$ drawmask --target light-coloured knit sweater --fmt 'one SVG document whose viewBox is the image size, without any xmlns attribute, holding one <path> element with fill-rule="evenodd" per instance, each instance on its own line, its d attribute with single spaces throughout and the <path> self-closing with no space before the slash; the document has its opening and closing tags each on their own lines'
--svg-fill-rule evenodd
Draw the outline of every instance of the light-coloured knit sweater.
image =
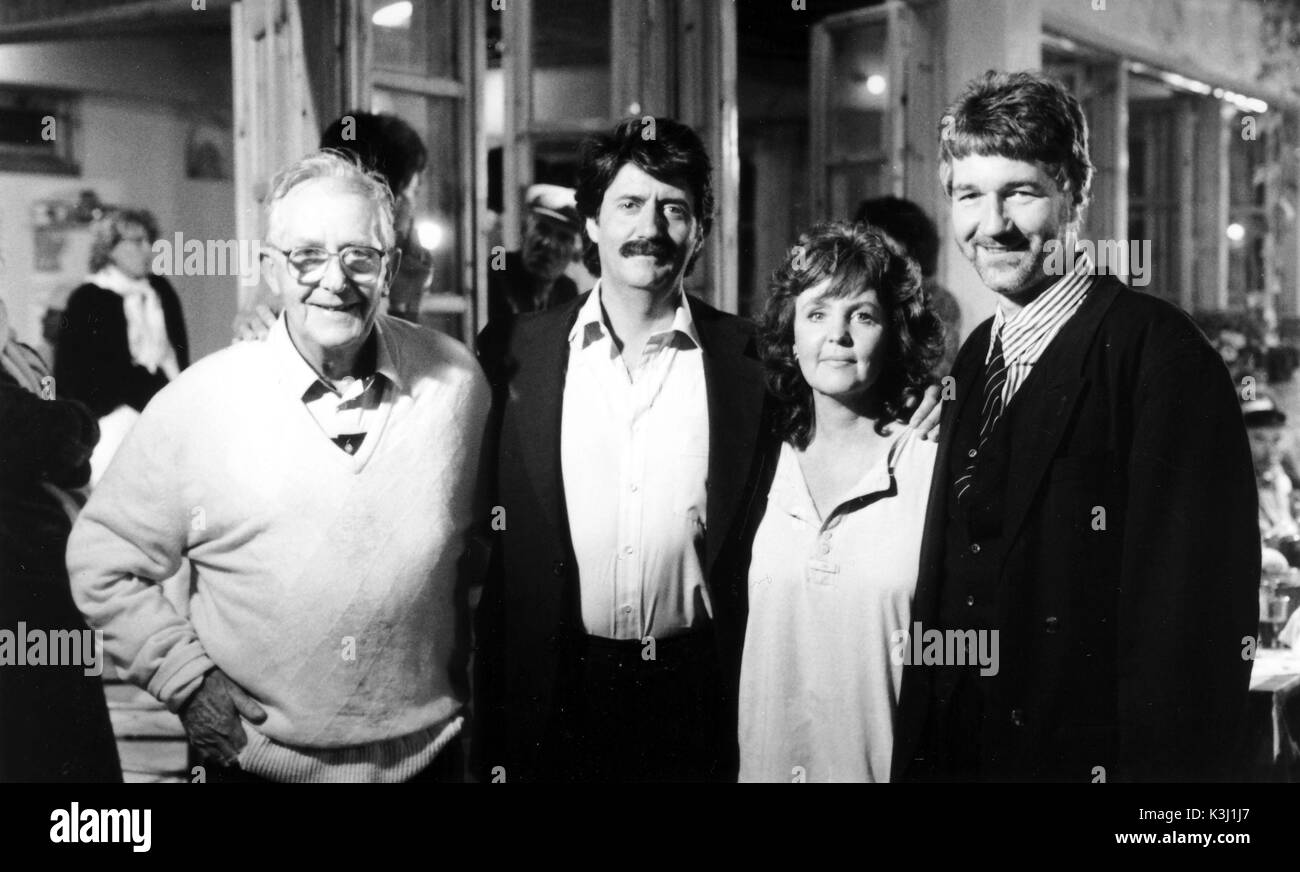
<svg viewBox="0 0 1300 872">
<path fill-rule="evenodd" d="M 467 619 L 455 596 L 457 569 L 476 510 L 474 488 L 490 399 L 487 383 L 469 350 L 449 337 L 384 316 L 376 324 L 401 377 L 354 457 L 334 446 L 281 375 L 285 369 L 272 341 L 243 343 L 210 356 L 184 372 L 151 401 L 81 514 L 68 543 L 68 562 L 74 597 L 92 628 L 104 630 L 105 648 L 126 675 L 176 711 L 215 664 L 262 705 L 269 717 L 255 730 L 246 725 L 250 741 L 240 759 L 246 769 L 279 778 L 337 777 L 339 765 L 352 776 L 394 781 L 425 765 L 458 728 L 462 701 L 449 678 L 449 663 L 468 637 Z M 169 605 L 156 581 L 173 575 L 184 556 L 192 563 L 190 618 L 184 619 Z"/>
</svg>

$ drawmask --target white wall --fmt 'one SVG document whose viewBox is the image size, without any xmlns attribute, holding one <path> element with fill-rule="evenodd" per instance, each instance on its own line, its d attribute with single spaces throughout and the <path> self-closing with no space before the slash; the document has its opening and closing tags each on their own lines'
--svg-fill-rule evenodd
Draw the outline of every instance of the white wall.
<svg viewBox="0 0 1300 872">
<path fill-rule="evenodd" d="M 58 306 L 85 275 L 85 232 L 79 230 L 58 274 L 35 273 L 31 205 L 41 198 L 75 199 L 81 188 L 93 188 L 106 203 L 148 208 L 157 216 L 161 235 L 168 239 L 178 230 L 188 237 L 225 239 L 234 235 L 234 182 L 227 180 L 193 180 L 185 178 L 185 148 L 193 124 L 215 125 L 230 135 L 231 81 L 229 34 L 218 30 L 172 36 L 0 46 L 0 84 L 27 84 L 66 89 L 82 94 L 77 154 L 82 168 L 81 177 L 34 174 L 0 174 L 0 289 L 21 339 L 38 345 L 41 316 L 47 307 Z M 180 295 L 195 358 L 227 345 L 237 298 L 236 277 L 171 277 Z"/>
<path fill-rule="evenodd" d="M 1263 16 L 1259 3 L 1248 0 L 1140 0 L 1041 0 L 1044 24 L 1095 43 L 1111 51 L 1139 59 L 1154 59 L 1185 75 L 1206 74 L 1234 81 L 1258 80 L 1263 72 L 1263 54 L 1260 43 Z"/>
</svg>

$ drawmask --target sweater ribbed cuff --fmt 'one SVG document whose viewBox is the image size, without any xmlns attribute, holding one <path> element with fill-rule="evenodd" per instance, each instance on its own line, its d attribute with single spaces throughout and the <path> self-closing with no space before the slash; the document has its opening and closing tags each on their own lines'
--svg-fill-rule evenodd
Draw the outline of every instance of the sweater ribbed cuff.
<svg viewBox="0 0 1300 872">
<path fill-rule="evenodd" d="M 239 767 L 250 773 L 277 782 L 370 782 L 393 783 L 408 780 L 429 766 L 437 755 L 462 729 L 464 717 L 459 714 L 414 733 L 364 745 L 336 748 L 304 748 L 283 744 L 267 737 L 246 720 L 241 719 L 248 741 L 238 756 Z"/>
</svg>

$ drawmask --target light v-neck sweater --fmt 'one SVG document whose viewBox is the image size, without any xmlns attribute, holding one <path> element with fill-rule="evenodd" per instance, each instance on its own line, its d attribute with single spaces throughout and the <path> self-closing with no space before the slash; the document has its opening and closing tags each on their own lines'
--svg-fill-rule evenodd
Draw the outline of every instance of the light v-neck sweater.
<svg viewBox="0 0 1300 872">
<path fill-rule="evenodd" d="M 476 477 L 490 399 L 486 381 L 468 349 L 450 338 L 385 316 L 378 324 L 402 379 L 354 457 L 334 446 L 289 387 L 272 342 L 243 343 L 217 353 L 187 370 L 149 404 L 75 524 L 67 549 L 74 599 L 93 628 L 103 630 L 106 649 L 126 675 L 176 711 L 215 664 L 262 705 L 269 717 L 255 729 L 245 724 L 251 742 L 240 757 L 245 769 L 284 778 L 328 777 L 329 767 L 357 761 L 357 755 L 318 753 L 372 746 L 358 774 L 387 780 L 429 761 L 446 740 L 463 702 L 448 669 L 466 641 L 468 620 L 457 598 L 457 567 L 473 521 Z M 189 617 L 183 618 L 167 603 L 157 582 L 175 573 L 185 556 L 193 566 Z"/>
</svg>

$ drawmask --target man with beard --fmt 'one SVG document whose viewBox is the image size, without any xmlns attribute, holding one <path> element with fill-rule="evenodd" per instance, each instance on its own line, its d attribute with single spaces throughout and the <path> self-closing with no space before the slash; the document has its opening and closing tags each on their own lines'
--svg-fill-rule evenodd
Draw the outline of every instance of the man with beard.
<svg viewBox="0 0 1300 872">
<path fill-rule="evenodd" d="M 581 221 L 576 208 L 573 189 L 547 184 L 537 184 L 529 188 L 526 199 L 527 212 L 521 251 L 506 253 L 502 263 L 493 262 L 489 274 L 488 323 L 515 314 L 538 311 L 569 302 L 577 296 L 577 285 L 564 272 L 577 255 L 581 238 Z"/>
<path fill-rule="evenodd" d="M 765 397 L 752 323 L 715 309 L 684 292 L 684 280 L 702 248 L 714 217 L 709 158 L 696 132 L 678 122 L 662 119 L 632 119 L 584 144 L 576 201 L 594 245 L 588 261 L 600 277 L 592 291 L 556 309 L 492 322 L 480 339 L 480 356 L 493 387 L 498 438 L 495 502 L 504 513 L 478 618 L 476 713 L 480 728 L 476 755 L 483 777 L 512 780 L 615 781 L 735 779 L 737 763 L 735 698 L 745 593 L 730 582 L 723 545 L 746 492 Z"/>
<path fill-rule="evenodd" d="M 1231 778 L 1249 682 L 1260 560 L 1251 454 L 1234 390 L 1222 361 L 1184 312 L 1095 272 L 1086 254 L 1074 257 L 1074 232 L 1092 180 L 1086 123 L 1077 99 L 1039 73 L 989 73 L 962 92 L 941 123 L 941 173 L 958 245 L 998 300 L 997 313 L 974 330 L 955 361 L 956 401 L 945 404 L 915 600 L 913 632 L 984 640 L 1002 656 L 992 672 L 959 655 L 908 663 L 902 684 L 893 779 L 982 780 L 1197 780 Z"/>
</svg>

